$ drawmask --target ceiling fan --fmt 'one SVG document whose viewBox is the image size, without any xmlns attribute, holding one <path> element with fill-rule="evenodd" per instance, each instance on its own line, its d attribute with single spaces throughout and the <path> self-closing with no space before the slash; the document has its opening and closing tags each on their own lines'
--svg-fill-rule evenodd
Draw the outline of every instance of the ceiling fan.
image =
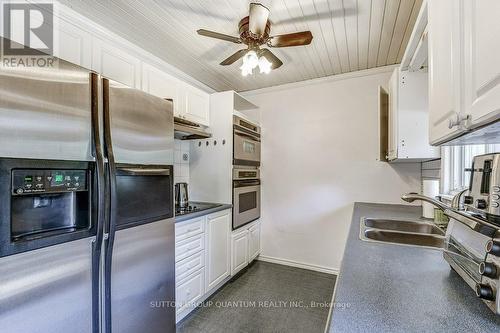
<svg viewBox="0 0 500 333">
<path fill-rule="evenodd" d="M 270 37 L 271 23 L 268 19 L 269 15 L 269 9 L 259 3 L 250 3 L 249 15 L 240 20 L 239 25 L 239 37 L 232 36 L 203 29 L 196 30 L 199 35 L 200 35 L 232 42 L 238 44 L 246 44 L 247 48 L 237 51 L 219 64 L 225 66 L 232 64 L 239 59 L 243 57 L 243 64 L 240 68 L 244 76 L 252 73 L 254 68 L 259 67 L 261 73 L 268 73 L 273 69 L 279 68 L 284 63 L 267 48 L 261 48 L 262 44 L 271 47 L 285 47 L 307 45 L 311 43 L 313 37 L 310 31 L 305 31 L 273 36 Z"/>
</svg>

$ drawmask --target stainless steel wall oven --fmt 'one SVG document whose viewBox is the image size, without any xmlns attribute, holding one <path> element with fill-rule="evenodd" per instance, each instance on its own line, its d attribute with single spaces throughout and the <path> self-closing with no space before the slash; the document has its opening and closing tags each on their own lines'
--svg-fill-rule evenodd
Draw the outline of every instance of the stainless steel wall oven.
<svg viewBox="0 0 500 333">
<path fill-rule="evenodd" d="M 233 165 L 253 166 L 257 167 L 260 166 L 261 145 L 260 134 L 260 127 L 249 122 L 237 116 L 233 116 L 233 138 L 234 142 L 233 153 Z"/>
<path fill-rule="evenodd" d="M 260 217 L 260 198 L 261 194 L 260 185 L 260 171 L 257 169 L 235 167 L 233 170 L 233 230 L 238 228 L 255 220 Z"/>
</svg>

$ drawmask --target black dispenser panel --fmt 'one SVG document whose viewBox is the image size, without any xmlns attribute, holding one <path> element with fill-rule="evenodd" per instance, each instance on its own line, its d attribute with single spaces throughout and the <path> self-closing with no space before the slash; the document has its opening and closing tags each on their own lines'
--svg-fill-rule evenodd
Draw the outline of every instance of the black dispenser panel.
<svg viewBox="0 0 500 333">
<path fill-rule="evenodd" d="M 12 195 L 27 195 L 37 193 L 59 193 L 64 192 L 87 191 L 87 170 L 52 170 L 30 169 L 25 169 L 21 170 L 12 170 Z"/>
<path fill-rule="evenodd" d="M 0 158 L 0 257 L 11 255 L 80 239 L 95 236 L 97 228 L 97 179 L 95 175 L 95 162 L 88 161 L 45 160 Z"/>
</svg>

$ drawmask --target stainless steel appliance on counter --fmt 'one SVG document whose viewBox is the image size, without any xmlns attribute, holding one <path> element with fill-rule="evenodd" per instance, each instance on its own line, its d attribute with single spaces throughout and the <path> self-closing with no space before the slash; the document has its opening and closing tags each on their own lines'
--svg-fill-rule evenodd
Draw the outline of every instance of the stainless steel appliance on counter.
<svg viewBox="0 0 500 333">
<path fill-rule="evenodd" d="M 470 185 L 463 198 L 463 202 L 467 213 L 476 220 L 471 222 L 467 225 L 459 222 L 452 218 L 448 227 L 447 234 L 450 238 L 450 251 L 454 250 L 466 255 L 470 260 L 462 260 L 461 257 L 451 256 L 445 253 L 445 258 L 450 264 L 469 284 L 493 311 L 500 315 L 500 211 L 499 207 L 500 197 L 500 153 L 475 156 L 472 163 Z M 479 224 L 473 223 L 483 222 Z"/>
<path fill-rule="evenodd" d="M 175 202 L 176 208 L 183 209 L 185 209 L 188 205 L 189 201 L 188 190 L 188 184 L 184 182 L 185 183 L 176 183 L 175 186 Z"/>
<path fill-rule="evenodd" d="M 469 188 L 464 190 L 455 196 L 450 207 L 438 201 L 416 194 L 408 194 L 402 197 L 406 201 L 422 200 L 430 202 L 440 208 L 450 219 L 446 233 L 446 243 L 444 257 L 449 264 L 453 268 L 487 305 L 495 314 L 500 314 L 500 211 L 497 209 L 500 201 L 500 153 L 479 155 L 474 157 Z"/>
<path fill-rule="evenodd" d="M 260 170 L 256 168 L 240 167 L 234 166 L 233 171 L 233 230 L 260 218 Z"/>
<path fill-rule="evenodd" d="M 172 103 L 106 79 L 60 59 L 57 68 L 0 68 L 0 180 L 0 328 L 7 332 L 175 332 L 175 297 L 173 165 L 173 116 Z M 153 307 L 160 302 L 166 306 Z M 101 100 L 103 106 L 101 114 L 99 106 Z"/>
</svg>

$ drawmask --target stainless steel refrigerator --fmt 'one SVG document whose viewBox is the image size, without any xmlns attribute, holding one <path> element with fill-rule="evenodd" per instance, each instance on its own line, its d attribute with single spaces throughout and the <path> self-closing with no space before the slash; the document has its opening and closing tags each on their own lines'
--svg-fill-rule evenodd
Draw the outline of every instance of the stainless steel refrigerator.
<svg viewBox="0 0 500 333">
<path fill-rule="evenodd" d="M 106 79 L 81 67 L 59 60 L 56 68 L 14 68 L 0 67 L 0 328 L 7 332 L 175 332 L 175 309 L 173 167 L 173 118 L 172 103 Z"/>
<path fill-rule="evenodd" d="M 163 302 L 175 300 L 174 222 L 173 187 L 173 118 L 172 103 L 103 78 L 102 82 L 104 110 L 104 138 L 109 178 L 110 197 L 109 222 L 107 226 L 104 256 L 105 264 L 104 276 L 105 296 L 105 323 L 106 331 L 119 332 L 173 332 L 175 328 L 175 308 L 172 302 Z"/>
</svg>

